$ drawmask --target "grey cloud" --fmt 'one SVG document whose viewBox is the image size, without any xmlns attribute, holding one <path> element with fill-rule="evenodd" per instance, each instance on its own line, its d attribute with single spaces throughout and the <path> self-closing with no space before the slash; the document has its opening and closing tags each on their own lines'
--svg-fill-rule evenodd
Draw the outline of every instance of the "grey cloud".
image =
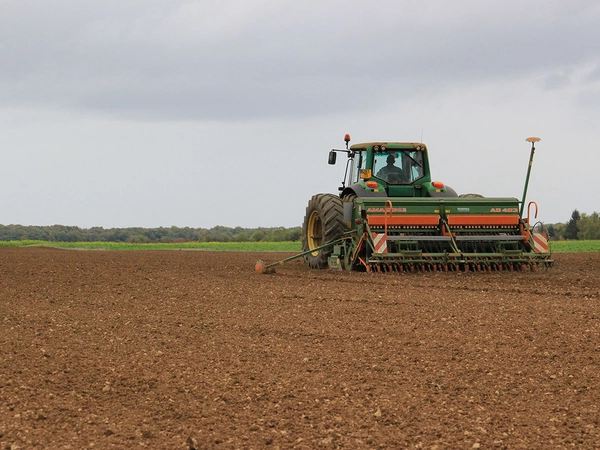
<svg viewBox="0 0 600 450">
<path fill-rule="evenodd" d="M 21 2 L 9 2 L 0 12 L 1 40 L 0 57 L 11 62 L 0 69 L 0 94 L 6 104 L 36 104 L 129 117 L 172 119 L 241 119 L 249 117 L 309 116 L 372 107 L 391 90 L 409 98 L 442 86 L 471 84 L 585 63 L 598 53 L 595 22 L 599 7 L 585 5 L 539 9 L 538 18 L 525 15 L 535 9 L 522 7 L 516 2 L 464 5 L 460 9 L 443 2 L 430 14 L 431 5 L 402 2 L 326 2 L 213 2 L 134 1 L 130 2 L 73 2 L 67 0 L 52 2 L 53 8 L 29 13 Z M 544 87 L 555 86 L 559 78 L 545 78 Z M 512 11 L 510 23 L 502 17 Z M 544 8 L 545 2 L 531 2 Z"/>
<path fill-rule="evenodd" d="M 600 92 L 596 89 L 585 89 L 578 93 L 576 100 L 576 104 L 582 107 L 590 109 L 597 111 L 600 107 Z"/>
<path fill-rule="evenodd" d="M 567 86 L 571 83 L 569 75 L 562 73 L 554 73 L 545 77 L 543 81 L 543 85 L 544 89 L 549 90 L 557 89 L 562 88 Z"/>
<path fill-rule="evenodd" d="M 585 79 L 585 81 L 589 83 L 593 83 L 599 81 L 600 81 L 600 63 L 599 63 L 595 65 L 595 66 L 588 74 Z"/>
</svg>

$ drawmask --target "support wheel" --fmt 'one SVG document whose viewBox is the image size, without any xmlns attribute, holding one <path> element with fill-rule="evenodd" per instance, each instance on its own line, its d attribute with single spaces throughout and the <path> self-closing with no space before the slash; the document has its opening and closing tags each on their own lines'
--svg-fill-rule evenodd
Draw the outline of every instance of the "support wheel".
<svg viewBox="0 0 600 450">
<path fill-rule="evenodd" d="M 302 230 L 302 251 L 308 251 L 336 240 L 340 238 L 345 228 L 343 220 L 343 206 L 342 201 L 339 197 L 332 194 L 317 194 L 311 198 L 306 209 Z M 320 269 L 325 269 L 328 265 L 327 261 L 333 250 L 333 246 L 331 246 L 308 254 L 304 257 L 311 268 Z"/>
</svg>

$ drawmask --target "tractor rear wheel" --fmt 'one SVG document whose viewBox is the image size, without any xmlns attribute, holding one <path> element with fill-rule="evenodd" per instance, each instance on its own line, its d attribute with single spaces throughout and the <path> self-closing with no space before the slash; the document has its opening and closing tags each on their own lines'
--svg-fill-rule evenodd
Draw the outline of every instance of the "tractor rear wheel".
<svg viewBox="0 0 600 450">
<path fill-rule="evenodd" d="M 465 194 L 461 194 L 460 193 L 459 198 L 484 198 L 484 196 L 480 194 L 472 193 L 469 193 Z"/>
<path fill-rule="evenodd" d="M 343 219 L 343 205 L 342 201 L 338 196 L 331 194 L 317 194 L 312 197 L 307 206 L 302 229 L 302 248 L 303 252 L 311 250 L 336 240 L 340 238 L 343 232 L 345 227 Z M 304 257 L 311 268 L 320 269 L 325 269 L 328 265 L 328 258 L 331 254 L 333 250 L 333 246 L 311 252 Z"/>
</svg>

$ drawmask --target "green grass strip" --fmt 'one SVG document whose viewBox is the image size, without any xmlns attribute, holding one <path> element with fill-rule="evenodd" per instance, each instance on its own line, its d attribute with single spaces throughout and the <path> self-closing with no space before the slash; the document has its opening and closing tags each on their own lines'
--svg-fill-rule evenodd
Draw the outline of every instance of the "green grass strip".
<svg viewBox="0 0 600 450">
<path fill-rule="evenodd" d="M 599 252 L 600 252 L 600 240 L 586 240 L 568 241 L 550 241 L 550 247 L 552 252 L 561 253 Z"/>
<path fill-rule="evenodd" d="M 199 242 L 177 243 L 133 243 L 111 242 L 58 242 L 36 241 L 0 241 L 0 247 L 16 247 L 37 246 L 72 249 L 107 250 L 202 250 L 229 251 L 260 252 L 267 251 L 301 252 L 301 242 Z"/>
<path fill-rule="evenodd" d="M 199 242 L 177 243 L 133 243 L 111 242 L 54 242 L 25 240 L 23 241 L 0 241 L 0 247 L 15 247 L 38 246 L 61 248 L 116 250 L 183 250 L 187 249 L 196 250 L 233 251 L 252 252 L 301 252 L 301 242 Z M 582 240 L 578 241 L 550 241 L 551 252 L 560 253 L 600 252 L 600 240 Z"/>
</svg>

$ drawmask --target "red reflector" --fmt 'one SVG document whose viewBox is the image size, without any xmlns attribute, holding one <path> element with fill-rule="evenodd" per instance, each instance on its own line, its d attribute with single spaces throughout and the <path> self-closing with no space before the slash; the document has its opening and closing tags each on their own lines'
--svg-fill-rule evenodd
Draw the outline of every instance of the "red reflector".
<svg viewBox="0 0 600 450">
<path fill-rule="evenodd" d="M 372 188 L 376 188 L 378 187 L 378 183 L 374 181 L 367 181 L 366 184 L 367 187 Z"/>
<path fill-rule="evenodd" d="M 433 183 L 432 181 L 432 186 L 437 189 L 441 189 L 445 187 L 443 182 L 439 181 L 434 181 Z"/>
</svg>

